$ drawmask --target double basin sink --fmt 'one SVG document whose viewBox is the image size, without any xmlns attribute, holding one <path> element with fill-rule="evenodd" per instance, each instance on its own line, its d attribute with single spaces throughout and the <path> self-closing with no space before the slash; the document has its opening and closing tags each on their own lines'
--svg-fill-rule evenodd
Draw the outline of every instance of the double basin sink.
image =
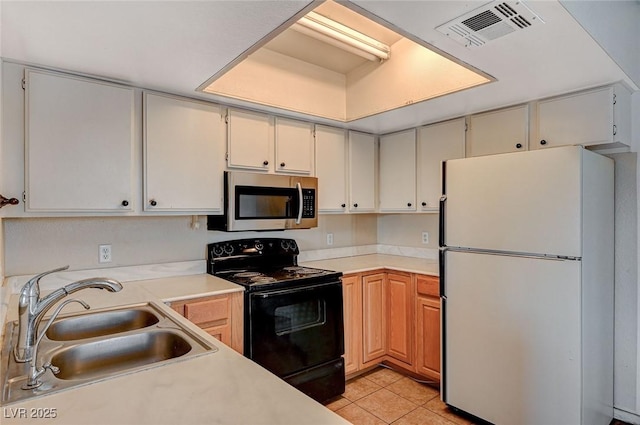
<svg viewBox="0 0 640 425">
<path fill-rule="evenodd" d="M 53 322 L 45 334 L 38 349 L 37 359 L 38 367 L 49 362 L 60 370 L 57 374 L 47 371 L 40 379 L 44 384 L 38 388 L 30 390 L 20 389 L 27 379 L 29 363 L 16 363 L 11 351 L 17 338 L 18 322 L 9 322 L 5 331 L 5 341 L 2 353 L 3 362 L 0 369 L 3 379 L 2 404 L 9 403 L 81 385 L 86 384 L 196 356 L 217 351 L 216 347 L 189 330 L 153 303 L 144 303 L 61 317 Z"/>
</svg>

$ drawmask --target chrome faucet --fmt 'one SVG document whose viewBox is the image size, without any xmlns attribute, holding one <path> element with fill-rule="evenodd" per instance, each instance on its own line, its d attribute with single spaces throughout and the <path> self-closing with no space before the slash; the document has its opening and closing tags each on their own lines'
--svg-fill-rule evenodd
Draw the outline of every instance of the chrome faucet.
<svg viewBox="0 0 640 425">
<path fill-rule="evenodd" d="M 33 347 L 33 355 L 30 364 L 27 382 L 20 387 L 24 390 L 34 389 L 39 387 L 43 384 L 39 379 L 40 376 L 45 373 L 47 369 L 51 370 L 53 374 L 57 374 L 61 370 L 49 362 L 45 364 L 40 368 L 37 367 L 37 353 L 39 345 L 43 337 L 50 326 L 64 307 L 68 304 L 74 302 L 78 302 L 86 309 L 91 308 L 88 304 L 81 300 L 75 299 L 70 299 L 61 303 L 56 309 L 46 324 L 41 331 L 41 333 Z"/>
<path fill-rule="evenodd" d="M 58 289 L 41 299 L 39 282 L 42 277 L 52 273 L 67 270 L 70 266 L 66 266 L 39 274 L 28 281 L 23 287 L 20 294 L 18 311 L 19 317 L 19 329 L 18 340 L 13 352 L 16 362 L 27 362 L 32 360 L 34 348 L 38 337 L 38 327 L 45 313 L 54 305 L 68 295 L 86 288 L 93 288 L 104 289 L 114 292 L 120 291 L 123 287 L 117 280 L 99 277 L 80 280 Z"/>
</svg>

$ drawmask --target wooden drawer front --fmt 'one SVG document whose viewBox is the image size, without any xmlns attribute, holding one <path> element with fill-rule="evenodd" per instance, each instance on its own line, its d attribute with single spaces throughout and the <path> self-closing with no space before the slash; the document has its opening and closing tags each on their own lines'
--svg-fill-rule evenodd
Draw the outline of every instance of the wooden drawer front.
<svg viewBox="0 0 640 425">
<path fill-rule="evenodd" d="M 229 325 L 225 325 L 221 326 L 216 326 L 203 329 L 206 332 L 223 343 L 227 345 L 231 345 L 231 331 Z"/>
<path fill-rule="evenodd" d="M 229 299 L 226 297 L 218 299 L 214 299 L 203 301 L 186 304 L 184 307 L 184 314 L 187 319 L 196 324 L 206 323 L 226 319 L 229 317 Z"/>
<path fill-rule="evenodd" d="M 416 275 L 416 279 L 417 293 L 424 295 L 438 297 L 440 297 L 439 278 L 434 276 Z"/>
</svg>

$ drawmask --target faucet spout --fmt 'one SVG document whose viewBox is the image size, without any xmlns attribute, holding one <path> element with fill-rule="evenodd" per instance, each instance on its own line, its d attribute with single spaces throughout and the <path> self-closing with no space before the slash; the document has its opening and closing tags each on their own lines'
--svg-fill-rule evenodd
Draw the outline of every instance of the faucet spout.
<svg viewBox="0 0 640 425">
<path fill-rule="evenodd" d="M 19 301 L 19 330 L 18 341 L 14 350 L 14 356 L 17 362 L 29 362 L 33 356 L 33 349 L 36 344 L 38 328 L 43 317 L 50 308 L 69 294 L 88 288 L 104 289 L 113 292 L 118 292 L 123 288 L 121 283 L 115 280 L 101 277 L 84 279 L 72 283 L 62 288 L 57 289 L 45 297 L 40 298 L 39 282 L 42 277 L 51 273 L 66 270 L 67 266 L 40 274 L 29 280 L 22 289 Z"/>
</svg>

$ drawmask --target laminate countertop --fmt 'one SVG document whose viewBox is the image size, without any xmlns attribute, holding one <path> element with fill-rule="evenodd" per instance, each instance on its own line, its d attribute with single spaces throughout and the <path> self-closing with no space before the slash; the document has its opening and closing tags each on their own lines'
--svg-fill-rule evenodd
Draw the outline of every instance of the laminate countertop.
<svg viewBox="0 0 640 425">
<path fill-rule="evenodd" d="M 435 276 L 439 276 L 439 269 L 438 260 L 382 254 L 369 254 L 347 257 L 301 262 L 300 265 L 343 272 L 343 274 L 361 273 L 379 269 L 387 269 Z"/>
<path fill-rule="evenodd" d="M 115 424 L 119 425 L 134 424 L 228 424 L 277 425 L 301 424 L 320 425 L 350 423 L 258 365 L 232 350 L 169 308 L 164 302 L 243 290 L 240 286 L 208 275 L 194 275 L 123 283 L 124 289 L 116 293 L 109 293 L 96 289 L 87 289 L 72 295 L 87 302 L 94 309 L 151 302 L 218 350 L 196 357 L 174 362 L 76 387 L 24 401 L 2 406 L 2 424 Z M 17 295 L 12 295 L 7 315 L 9 321 L 17 318 Z M 65 312 L 79 311 L 75 304 L 69 304 Z"/>
</svg>

